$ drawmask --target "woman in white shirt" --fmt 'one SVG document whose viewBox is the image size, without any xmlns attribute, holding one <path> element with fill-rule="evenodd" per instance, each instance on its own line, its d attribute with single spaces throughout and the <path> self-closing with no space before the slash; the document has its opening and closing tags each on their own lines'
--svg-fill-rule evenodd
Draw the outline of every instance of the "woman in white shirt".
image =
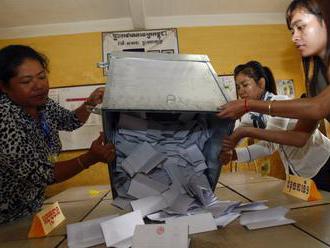
<svg viewBox="0 0 330 248">
<path fill-rule="evenodd" d="M 295 126 L 298 120 L 272 116 L 253 112 L 247 112 L 246 114 L 242 116 L 239 127 L 235 129 L 232 135 L 224 140 L 223 145 L 223 149 L 220 154 L 220 159 L 223 163 L 227 163 L 231 159 L 240 162 L 247 162 L 270 155 L 277 150 L 278 150 L 283 163 L 285 167 L 286 174 L 292 173 L 305 178 L 312 178 L 320 189 L 330 191 L 330 170 L 328 161 L 330 156 L 330 140 L 326 137 L 316 128 L 313 133 L 306 143 L 300 147 L 277 144 L 270 141 L 262 141 L 244 148 L 235 148 L 238 141 L 244 137 L 252 137 L 248 134 L 258 131 L 258 138 L 262 139 L 265 130 L 288 130 L 292 130 Z M 276 95 L 274 78 L 270 70 L 254 60 L 245 64 L 237 66 L 234 71 L 234 75 L 239 96 L 243 99 L 248 99 L 269 101 L 278 100 L 285 100 L 290 99 L 286 96 L 282 95 Z"/>
</svg>

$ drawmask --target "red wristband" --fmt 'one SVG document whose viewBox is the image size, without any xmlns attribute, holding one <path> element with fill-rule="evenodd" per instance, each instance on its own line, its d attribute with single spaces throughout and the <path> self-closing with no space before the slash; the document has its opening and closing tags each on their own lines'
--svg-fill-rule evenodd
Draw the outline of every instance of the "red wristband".
<svg viewBox="0 0 330 248">
<path fill-rule="evenodd" d="M 244 107 L 244 109 L 245 113 L 249 112 L 249 110 L 247 102 L 247 98 L 245 98 Z"/>
</svg>

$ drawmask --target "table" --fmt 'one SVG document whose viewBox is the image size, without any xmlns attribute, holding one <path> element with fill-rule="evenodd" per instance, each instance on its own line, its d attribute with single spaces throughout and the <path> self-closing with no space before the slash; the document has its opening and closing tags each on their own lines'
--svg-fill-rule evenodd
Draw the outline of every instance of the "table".
<svg viewBox="0 0 330 248">
<path fill-rule="evenodd" d="M 270 177 L 262 177 L 253 172 L 239 172 L 235 173 L 223 173 L 220 178 L 215 191 L 220 200 L 228 200 L 245 202 L 259 200 L 268 200 L 268 206 L 285 206 L 291 209 L 287 216 L 296 220 L 296 224 L 262 229 L 251 231 L 240 225 L 238 219 L 224 228 L 215 231 L 197 234 L 191 236 L 191 247 L 205 248 L 228 247 L 260 248 L 264 247 L 299 248 L 307 248 L 330 247 L 330 192 L 321 192 L 324 198 L 323 200 L 315 202 L 306 202 L 288 195 L 281 192 L 284 185 L 284 181 Z M 66 232 L 66 224 L 88 220 L 108 215 L 121 214 L 127 213 L 111 205 L 112 200 L 112 196 L 109 190 L 109 185 L 103 186 L 88 186 L 71 188 L 47 200 L 45 205 L 55 201 L 59 201 L 60 206 L 67 219 L 65 223 L 58 227 L 45 238 L 35 239 L 27 239 L 27 234 L 31 223 L 32 217 L 27 217 L 9 224 L 0 226 L 0 248 L 5 247 L 43 247 L 48 248 L 56 247 L 63 248 L 67 247 Z M 91 194 L 91 190 L 97 192 L 97 194 Z M 106 245 L 95 246 L 100 248 Z"/>
</svg>

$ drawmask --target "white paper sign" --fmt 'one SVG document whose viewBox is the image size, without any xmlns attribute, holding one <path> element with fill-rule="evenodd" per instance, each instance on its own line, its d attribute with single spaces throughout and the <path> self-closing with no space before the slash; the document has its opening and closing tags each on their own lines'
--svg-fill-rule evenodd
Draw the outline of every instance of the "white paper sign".
<svg viewBox="0 0 330 248">
<path fill-rule="evenodd" d="M 71 132 L 64 131 L 60 131 L 59 134 L 62 145 L 62 151 L 71 150 L 84 149 L 88 149 L 93 141 L 99 136 L 100 131 L 102 131 L 102 124 L 101 115 L 91 114 L 88 120 L 83 126 L 78 129 Z M 67 87 L 50 89 L 49 93 L 49 97 L 58 103 L 63 107 L 69 110 L 74 110 L 83 104 L 90 94 L 97 88 L 105 85 L 90 85 L 86 86 Z"/>
<path fill-rule="evenodd" d="M 107 54 L 113 51 L 121 51 L 144 52 L 169 53 L 178 53 L 177 29 L 173 28 L 173 29 L 146 30 L 140 31 L 131 31 L 111 32 L 107 32 L 103 33 L 103 59 L 105 62 L 107 58 Z M 107 72 L 105 69 L 105 75 Z"/>
</svg>

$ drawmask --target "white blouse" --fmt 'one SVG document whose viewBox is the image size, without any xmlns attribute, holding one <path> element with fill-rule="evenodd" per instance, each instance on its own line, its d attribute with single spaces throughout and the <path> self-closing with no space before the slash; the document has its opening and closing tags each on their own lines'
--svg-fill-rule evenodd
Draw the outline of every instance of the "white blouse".
<svg viewBox="0 0 330 248">
<path fill-rule="evenodd" d="M 283 163 L 285 167 L 286 174 L 289 174 L 289 168 L 296 175 L 306 178 L 311 178 L 315 176 L 327 161 L 330 156 L 330 140 L 317 129 L 316 129 L 303 147 L 297 147 L 278 144 L 266 141 L 262 141 L 244 148 L 236 148 L 235 150 L 237 154 L 237 162 L 247 162 L 270 155 L 277 150 L 278 150 Z M 261 128 L 261 121 L 266 129 L 271 130 L 293 130 L 298 120 L 272 116 L 251 112 L 249 112 L 242 116 L 240 126 L 257 127 Z M 267 92 L 263 100 L 288 100 L 289 98 L 283 95 L 275 95 Z"/>
</svg>

